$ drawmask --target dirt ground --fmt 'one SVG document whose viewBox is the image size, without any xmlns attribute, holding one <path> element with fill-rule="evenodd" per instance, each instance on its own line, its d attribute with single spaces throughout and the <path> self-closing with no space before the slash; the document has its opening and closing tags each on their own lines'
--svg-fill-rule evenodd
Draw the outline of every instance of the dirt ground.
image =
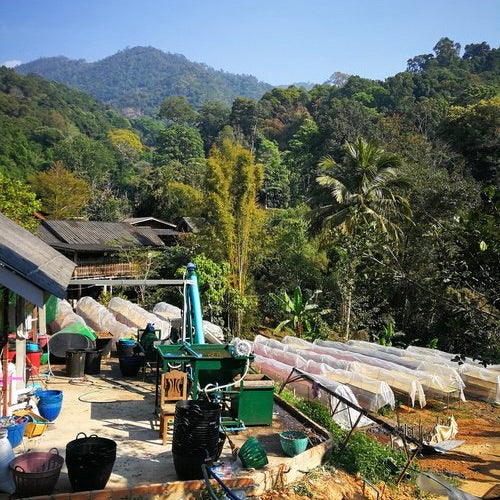
<svg viewBox="0 0 500 500">
<path fill-rule="evenodd" d="M 475 401 L 469 401 L 465 403 L 456 403 L 446 406 L 440 403 L 430 404 L 428 408 L 422 410 L 408 409 L 403 421 L 413 422 L 420 420 L 428 426 L 434 424 L 438 415 L 443 420 L 453 415 L 458 424 L 458 434 L 454 439 L 465 441 L 462 445 L 448 453 L 419 459 L 420 467 L 456 477 L 460 482 L 460 488 L 469 493 L 481 497 L 500 484 L 500 407 L 488 403 Z"/>
<path fill-rule="evenodd" d="M 444 424 L 452 414 L 456 420 L 460 429 L 455 439 L 465 441 L 462 445 L 448 453 L 419 458 L 419 465 L 422 470 L 428 470 L 439 473 L 444 478 L 449 477 L 452 483 L 468 493 L 487 499 L 500 498 L 500 410 L 497 406 L 483 402 L 469 401 L 447 405 L 439 402 L 430 402 L 425 409 L 415 409 L 404 406 L 399 407 L 399 418 L 401 425 L 407 424 L 416 428 L 421 424 L 424 431 L 430 431 L 439 419 Z M 270 492 L 262 499 L 269 500 L 296 500 L 302 498 L 342 500 L 356 500 L 366 498 L 375 498 L 375 494 L 366 484 L 363 490 L 363 481 L 342 471 L 333 472 L 319 469 L 305 477 L 304 480 L 284 490 Z M 382 494 L 382 498 L 392 500 L 418 498 L 413 485 L 403 485 L 397 488 L 386 488 L 382 483 L 376 486 Z M 378 435 L 379 441 L 388 442 L 388 437 Z M 390 418 L 396 418 L 393 413 Z"/>
</svg>

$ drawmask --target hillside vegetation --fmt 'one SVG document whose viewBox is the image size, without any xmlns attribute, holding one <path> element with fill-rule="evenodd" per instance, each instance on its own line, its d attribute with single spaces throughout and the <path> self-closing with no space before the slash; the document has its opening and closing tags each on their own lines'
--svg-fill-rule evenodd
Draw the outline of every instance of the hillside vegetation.
<svg viewBox="0 0 500 500">
<path fill-rule="evenodd" d="M 180 54 L 166 53 L 152 47 L 135 47 L 123 50 L 113 55 L 93 63 L 89 63 L 83 60 L 71 60 L 65 57 L 42 58 L 19 66 L 15 69 L 23 74 L 36 73 L 50 80 L 54 80 L 84 90 L 100 100 L 132 116 L 144 114 L 155 115 L 162 101 L 171 96 L 183 96 L 193 105 L 197 107 L 208 101 L 218 100 L 230 105 L 236 97 L 259 98 L 272 87 L 249 75 L 238 75 L 216 70 L 204 64 L 192 62 Z"/>
<path fill-rule="evenodd" d="M 230 105 L 215 99 L 194 108 L 185 97 L 186 85 L 171 90 L 178 95 L 158 101 L 159 115 L 128 121 L 84 94 L 34 76 L 22 76 L 4 68 L 0 71 L 0 118 L 4 132 L 0 140 L 0 172 L 5 186 L 16 177 L 37 194 L 48 217 L 84 217 L 101 220 L 117 220 L 128 215 L 150 215 L 172 221 L 190 215 L 201 232 L 183 238 L 176 247 L 168 248 L 154 266 L 156 276 L 173 277 L 189 259 L 198 263 L 205 316 L 220 323 L 233 334 L 250 337 L 260 328 L 278 329 L 306 337 L 367 338 L 388 344 L 419 344 L 499 362 L 499 250 L 500 244 L 498 175 L 500 106 L 499 87 L 499 50 L 484 42 L 464 46 L 443 37 L 430 53 L 410 58 L 407 69 L 381 82 L 337 73 L 327 83 L 308 90 L 295 87 L 269 89 L 260 99 L 236 97 Z M 160 289 L 146 299 L 150 302 L 179 299 Z M 86 200 L 72 196 L 76 189 Z"/>
</svg>

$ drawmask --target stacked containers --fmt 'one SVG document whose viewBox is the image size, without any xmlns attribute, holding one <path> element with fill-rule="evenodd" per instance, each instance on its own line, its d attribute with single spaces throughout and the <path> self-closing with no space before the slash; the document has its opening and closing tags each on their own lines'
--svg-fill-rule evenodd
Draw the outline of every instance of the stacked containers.
<svg viewBox="0 0 500 500">
<path fill-rule="evenodd" d="M 39 412 L 42 417 L 50 422 L 55 420 L 59 414 L 61 410 L 62 406 L 63 395 L 62 391 L 58 390 L 46 390 L 44 391 L 36 391 L 35 396 L 39 397 L 38 408 Z"/>
<path fill-rule="evenodd" d="M 119 358 L 120 370 L 123 376 L 136 376 L 138 373 L 142 365 L 142 359 L 137 354 L 138 347 L 136 342 L 132 339 L 120 339 L 117 343 L 117 353 Z"/>
<path fill-rule="evenodd" d="M 178 478 L 182 480 L 201 479 L 203 475 L 201 467 L 204 463 L 209 466 L 220 457 L 223 441 L 219 434 L 221 408 L 219 404 L 201 400 L 177 401 L 175 413 L 172 449 L 174 465 Z"/>
</svg>

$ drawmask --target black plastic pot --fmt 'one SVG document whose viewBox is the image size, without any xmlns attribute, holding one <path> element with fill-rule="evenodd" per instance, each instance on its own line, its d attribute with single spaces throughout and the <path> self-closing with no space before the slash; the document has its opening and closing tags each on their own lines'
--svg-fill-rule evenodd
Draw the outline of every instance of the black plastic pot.
<svg viewBox="0 0 500 500">
<path fill-rule="evenodd" d="M 174 466 L 178 479 L 183 480 L 201 479 L 203 476 L 201 465 L 205 464 L 210 467 L 215 460 L 215 457 L 208 454 L 203 450 L 194 454 L 186 455 L 173 452 L 173 458 Z"/>
<path fill-rule="evenodd" d="M 84 372 L 91 375 L 98 374 L 100 373 L 102 353 L 100 350 L 94 349 L 86 349 L 85 367 Z"/>
<path fill-rule="evenodd" d="M 85 367 L 86 351 L 83 349 L 71 349 L 66 352 L 66 376 L 73 378 L 80 378 L 84 376 L 85 371 Z"/>
<path fill-rule="evenodd" d="M 102 357 L 104 357 L 108 356 L 111 352 L 113 339 L 111 338 L 97 338 L 96 341 L 96 348 L 102 352 Z"/>
<path fill-rule="evenodd" d="M 128 377 L 136 377 L 142 365 L 142 358 L 134 355 L 134 356 L 120 358 L 119 361 L 120 370 L 123 376 Z"/>
<path fill-rule="evenodd" d="M 137 354 L 138 349 L 137 344 L 133 344 L 125 343 L 119 341 L 119 342 L 116 343 L 117 351 L 118 359 L 132 357 Z"/>
<path fill-rule="evenodd" d="M 225 436 L 220 434 L 219 430 L 221 409 L 220 405 L 211 402 L 200 400 L 179 401 L 176 405 L 172 443 L 172 450 L 176 472 L 180 480 L 202 478 L 201 464 L 210 465 L 220 456 L 224 442 Z"/>
</svg>

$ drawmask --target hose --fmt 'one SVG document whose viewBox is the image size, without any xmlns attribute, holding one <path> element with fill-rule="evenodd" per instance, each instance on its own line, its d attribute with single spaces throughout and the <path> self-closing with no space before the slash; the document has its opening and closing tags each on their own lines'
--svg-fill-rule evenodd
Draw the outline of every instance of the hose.
<svg viewBox="0 0 500 500">
<path fill-rule="evenodd" d="M 250 364 L 250 360 L 249 357 L 246 361 L 245 370 L 243 374 L 239 380 L 230 383 L 225 385 L 220 386 L 208 383 L 202 391 L 206 393 L 205 394 L 227 388 L 232 387 L 244 380 L 244 379 L 248 373 Z"/>
<path fill-rule="evenodd" d="M 202 464 L 201 467 L 206 486 L 210 496 L 212 500 L 218 500 L 220 497 L 216 495 L 210 482 L 210 477 L 211 475 L 221 487 L 227 497 L 231 500 L 241 500 L 241 498 L 235 495 L 222 481 L 212 470 L 212 469 L 206 466 L 206 464 Z"/>
</svg>

